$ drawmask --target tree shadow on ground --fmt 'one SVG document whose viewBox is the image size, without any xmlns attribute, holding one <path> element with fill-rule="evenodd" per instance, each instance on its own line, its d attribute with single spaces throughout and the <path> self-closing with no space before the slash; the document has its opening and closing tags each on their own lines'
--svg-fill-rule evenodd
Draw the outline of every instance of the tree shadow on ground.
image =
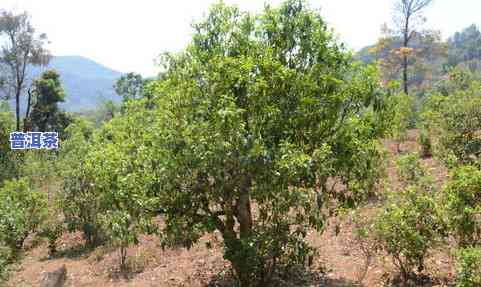
<svg viewBox="0 0 481 287">
<path fill-rule="evenodd" d="M 107 270 L 108 277 L 115 282 L 120 281 L 125 281 L 123 280 L 129 281 L 135 278 L 139 274 L 143 273 L 148 265 L 147 261 L 137 259 L 140 257 L 133 256 L 129 256 L 126 260 L 125 265 L 121 267 L 118 261 Z"/>
<path fill-rule="evenodd" d="M 126 281 L 130 281 L 134 279 L 136 275 L 137 275 L 143 272 L 140 271 L 132 270 L 128 269 L 121 270 L 118 268 L 114 268 L 108 271 L 108 277 L 114 281 L 112 282 Z"/>
<path fill-rule="evenodd" d="M 40 261 L 45 261 L 54 259 L 65 258 L 73 259 L 82 257 L 89 256 L 91 252 L 95 251 L 95 247 L 88 246 L 84 244 L 79 244 L 68 248 L 56 251 L 54 254 L 40 259 Z"/>
<path fill-rule="evenodd" d="M 285 273 L 277 272 L 277 273 L 266 287 L 310 287 L 314 286 L 325 287 L 359 287 L 362 286 L 352 281 L 341 279 L 334 279 L 326 277 L 325 274 L 319 271 L 302 269 L 298 268 Z M 239 287 L 232 272 L 222 272 L 214 276 L 206 286 L 207 287 Z"/>
<path fill-rule="evenodd" d="M 433 277 L 423 274 L 422 275 L 418 275 L 414 278 L 410 278 L 408 282 L 408 286 L 420 286 L 425 287 L 446 286 L 455 286 L 454 282 L 450 278 L 438 277 Z M 385 286 L 397 287 L 404 286 L 400 277 L 400 275 L 396 275 L 387 279 L 384 285 Z"/>
</svg>

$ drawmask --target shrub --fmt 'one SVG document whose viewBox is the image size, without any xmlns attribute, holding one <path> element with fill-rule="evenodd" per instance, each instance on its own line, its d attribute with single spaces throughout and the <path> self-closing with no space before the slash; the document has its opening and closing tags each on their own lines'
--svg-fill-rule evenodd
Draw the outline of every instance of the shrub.
<svg viewBox="0 0 481 287">
<path fill-rule="evenodd" d="M 379 77 L 375 68 L 352 63 L 350 55 L 328 30 L 323 19 L 302 0 L 288 0 L 278 8 L 266 7 L 261 15 L 251 15 L 220 3 L 214 6 L 204 21 L 196 24 L 192 43 L 179 55 L 165 55 L 163 59 L 166 69 L 152 92 L 154 104 L 141 100 L 127 102 L 125 113 L 111 120 L 89 141 L 79 133 L 63 146 L 66 151 L 75 146 L 75 151 L 65 157 L 66 172 L 64 210 L 68 222 L 93 223 L 120 249 L 122 267 L 126 262 L 126 248 L 138 241 L 138 234 L 150 231 L 153 216 L 162 211 L 166 222 L 161 234 L 164 243 L 179 242 L 190 248 L 203 234 L 217 230 L 223 235 L 224 257 L 230 261 L 242 287 L 267 285 L 275 267 L 309 263 L 314 253 L 307 243 L 307 229 L 322 230 L 327 217 L 342 207 L 354 207 L 374 189 L 380 173 L 381 154 L 378 148 L 379 127 L 377 114 L 385 99 L 379 85 Z"/>
<path fill-rule="evenodd" d="M 481 249 L 477 248 L 466 248 L 458 251 L 457 256 L 457 287 L 476 287 L 481 286 Z"/>
<path fill-rule="evenodd" d="M 372 262 L 375 257 L 378 246 L 375 236 L 376 235 L 374 221 L 375 223 L 375 218 L 374 218 L 368 214 L 362 214 L 362 210 L 358 210 L 353 213 L 354 233 L 354 239 L 362 254 L 364 262 L 357 274 L 357 282 L 360 286 L 366 277 Z"/>
<path fill-rule="evenodd" d="M 48 245 L 49 256 L 54 256 L 57 251 L 57 241 L 61 236 L 65 230 L 64 226 L 63 217 L 61 213 L 61 203 L 58 199 L 57 194 L 50 203 L 48 214 L 47 218 L 40 228 L 40 236 L 47 239 Z"/>
<path fill-rule="evenodd" d="M 158 186 L 155 181 L 153 169 L 157 168 L 152 160 L 149 149 L 144 145 L 145 137 L 151 135 L 143 127 L 151 127 L 151 115 L 134 112 L 135 105 L 143 107 L 141 100 L 132 102 L 132 107 L 128 114 L 114 118 L 93 134 L 85 122 L 77 122 L 66 129 L 69 134 L 68 140 L 63 145 L 61 161 L 63 179 L 63 189 L 61 203 L 67 224 L 70 230 L 82 230 L 88 245 L 94 246 L 106 241 L 120 250 L 120 268 L 124 270 L 126 266 L 127 246 L 138 243 L 138 236 L 143 233 L 152 233 L 157 230 L 152 220 L 159 210 L 154 192 Z"/>
<path fill-rule="evenodd" d="M 400 271 L 401 278 L 405 285 L 410 277 L 411 279 L 415 266 L 420 273 L 424 268 L 424 260 L 429 250 L 439 243 L 443 232 L 444 228 L 438 208 L 432 196 L 424 194 L 424 190 L 418 190 L 415 186 L 411 186 L 404 191 L 392 202 L 385 209 L 376 219 L 375 224 L 375 235 L 380 247 L 391 256 L 394 264 Z"/>
<path fill-rule="evenodd" d="M 390 96 L 391 106 L 391 111 L 393 114 L 390 130 L 391 135 L 393 139 L 397 142 L 397 152 L 400 153 L 400 144 L 405 141 L 407 136 L 407 132 L 410 126 L 413 119 L 414 113 L 414 99 L 411 95 L 407 95 L 403 93 L 398 93 L 391 97 Z"/>
<path fill-rule="evenodd" d="M 67 227 L 70 231 L 81 230 L 88 246 L 94 246 L 99 245 L 104 239 L 104 235 L 98 217 L 102 210 L 99 191 L 94 184 L 94 174 L 92 174 L 92 169 L 87 166 L 86 159 L 87 155 L 91 149 L 91 140 L 93 129 L 87 122 L 79 121 L 70 125 L 66 130 L 68 138 L 62 145 L 58 166 L 62 179 L 62 191 L 60 194 L 61 205 Z"/>
<path fill-rule="evenodd" d="M 157 232 L 157 227 L 153 221 L 159 210 L 158 198 L 154 196 L 156 182 L 153 176 L 155 167 L 152 163 L 149 150 L 144 146 L 145 138 L 151 135 L 139 126 L 150 126 L 151 117 L 141 112 L 133 113 L 134 106 L 143 107 L 143 103 L 141 99 L 139 102 L 132 102 L 131 113 L 121 117 L 116 117 L 104 126 L 99 134 L 94 138 L 92 149 L 86 157 L 86 168 L 92 176 L 92 181 L 99 196 L 99 202 L 101 210 L 98 214 L 99 221 L 109 243 L 119 248 L 120 254 L 120 267 L 125 271 L 127 259 L 127 246 L 138 244 L 139 235 Z M 129 107 L 128 103 L 125 107 Z"/>
<path fill-rule="evenodd" d="M 22 249 L 24 241 L 32 232 L 36 231 L 45 218 L 47 213 L 47 198 L 45 193 L 33 189 L 29 181 L 24 178 L 5 182 L 4 187 L 0 189 L 0 241 L 12 250 L 15 254 Z"/>
<path fill-rule="evenodd" d="M 23 163 L 19 170 L 19 171 L 22 176 L 27 178 L 38 187 L 47 187 L 51 193 L 50 187 L 57 181 L 57 175 L 56 162 L 58 158 L 57 154 L 49 150 L 29 150 L 23 152 Z"/>
<path fill-rule="evenodd" d="M 454 170 L 450 180 L 444 189 L 444 205 L 447 213 L 447 217 L 450 228 L 457 239 L 459 245 L 463 247 L 470 246 L 475 246 L 481 242 L 481 223 L 480 219 L 481 207 L 481 171 L 473 166 L 464 166 Z"/>
<path fill-rule="evenodd" d="M 49 256 L 53 256 L 56 254 L 57 250 L 57 243 L 58 237 L 59 239 L 62 234 L 63 230 L 64 230 L 62 224 L 54 221 L 55 222 L 49 222 L 49 224 L 45 226 L 43 230 L 41 231 L 41 235 L 47 239 L 48 245 L 48 250 Z"/>
<path fill-rule="evenodd" d="M 18 168 L 22 159 L 23 154 L 10 150 L 10 137 L 9 133 L 14 131 L 14 115 L 10 112 L 8 103 L 0 100 L 0 168 L 0 187 L 2 187 L 5 180 L 11 179 L 18 175 Z"/>
<path fill-rule="evenodd" d="M 106 235 L 111 245 L 119 249 L 119 266 L 122 271 L 128 271 L 129 266 L 127 264 L 127 248 L 131 245 L 135 245 L 139 243 L 138 238 L 141 233 L 149 233 L 149 230 L 153 230 L 152 223 L 144 218 L 134 218 L 126 211 L 115 210 L 117 211 L 108 211 L 101 217 L 101 221 L 106 232 Z"/>
<path fill-rule="evenodd" d="M 433 94 L 427 100 L 422 115 L 424 125 L 428 130 L 434 142 L 434 151 L 444 162 L 450 165 L 455 164 L 472 164 L 479 160 L 481 153 L 481 83 L 471 80 L 467 80 L 467 82 L 453 90 L 449 90 L 451 94 L 447 95 Z"/>
<path fill-rule="evenodd" d="M 414 184 L 419 182 L 422 178 L 426 176 L 426 169 L 422 166 L 419 155 L 416 153 L 411 153 L 402 156 L 397 159 L 396 162 L 399 178 L 403 181 L 408 184 Z"/>
<path fill-rule="evenodd" d="M 431 140 L 428 133 L 427 132 L 423 130 L 424 131 L 421 131 L 419 135 L 418 142 L 421 148 L 421 152 L 420 152 L 422 157 L 428 157 L 432 156 L 432 145 Z"/>
<path fill-rule="evenodd" d="M 4 246 L 0 245 L 0 286 L 2 286 L 2 282 L 6 280 L 8 276 L 9 268 L 10 264 L 12 263 L 11 260 L 11 254 L 10 249 Z"/>
</svg>

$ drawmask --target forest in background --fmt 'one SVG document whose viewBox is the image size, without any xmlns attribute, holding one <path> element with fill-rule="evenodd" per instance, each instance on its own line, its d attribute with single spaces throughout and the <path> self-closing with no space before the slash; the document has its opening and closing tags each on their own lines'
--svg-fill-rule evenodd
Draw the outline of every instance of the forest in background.
<svg viewBox="0 0 481 287">
<path fill-rule="evenodd" d="M 37 266 L 65 259 L 74 251 L 109 263 L 109 276 L 97 275 L 96 287 L 116 274 L 119 284 L 131 282 L 137 286 L 216 286 L 222 280 L 222 286 L 350 286 L 481 286 L 481 33 L 475 24 L 443 41 L 438 31 L 424 29 L 424 13 L 433 0 L 393 0 L 393 22 L 383 26 L 379 42 L 356 53 L 347 50 L 317 11 L 301 0 L 287 0 L 277 7 L 267 6 L 257 13 L 248 13 L 220 2 L 212 6 L 206 16 L 192 25 L 192 39 L 181 53 L 163 53 L 159 60 L 162 71 L 156 78 L 146 79 L 135 73 L 124 74 L 113 85 L 120 101 L 107 100 L 95 110 L 72 113 L 59 107 L 67 96 L 59 72 L 46 70 L 33 81 L 28 81 L 29 69 L 46 66 L 52 57 L 45 47 L 47 36 L 36 32 L 27 13 L 17 14 L 4 10 L 0 15 L 0 35 L 3 45 L 0 54 L 0 87 L 3 98 L 0 111 L 0 285 L 16 286 L 26 268 L 24 264 L 39 259 Z M 159 266 L 132 253 L 133 247 L 146 246 L 146 238 L 156 241 L 156 253 L 182 249 L 193 253 L 201 247 L 219 253 L 222 259 L 212 263 L 218 271 L 201 284 L 202 273 L 189 274 L 193 281 L 138 283 L 137 278 Z M 356 250 L 356 277 L 338 276 L 345 283 L 338 285 L 326 279 L 323 237 L 328 242 Z M 10 150 L 11 131 L 59 131 L 59 150 Z M 69 266 L 52 275 L 55 286 L 84 286 L 67 275 Z M 335 243 L 346 229 L 351 243 Z M 114 261 L 103 260 L 109 253 L 115 257 Z M 34 253 L 45 251 L 41 261 Z"/>
</svg>

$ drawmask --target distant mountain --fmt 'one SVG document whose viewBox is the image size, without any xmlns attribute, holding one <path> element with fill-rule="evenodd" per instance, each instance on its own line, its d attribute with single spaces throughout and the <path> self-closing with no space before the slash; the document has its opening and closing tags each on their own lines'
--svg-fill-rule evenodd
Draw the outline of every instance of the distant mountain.
<svg viewBox="0 0 481 287">
<path fill-rule="evenodd" d="M 114 83 L 123 73 L 113 70 L 85 57 L 77 56 L 57 56 L 52 58 L 48 66 L 40 68 L 36 67 L 32 69 L 31 78 L 35 78 L 43 71 L 50 69 L 54 69 L 59 72 L 66 94 L 66 101 L 61 106 L 68 111 L 77 111 L 95 108 L 101 100 L 107 100 L 120 101 L 120 97 L 115 92 L 113 88 Z"/>
</svg>

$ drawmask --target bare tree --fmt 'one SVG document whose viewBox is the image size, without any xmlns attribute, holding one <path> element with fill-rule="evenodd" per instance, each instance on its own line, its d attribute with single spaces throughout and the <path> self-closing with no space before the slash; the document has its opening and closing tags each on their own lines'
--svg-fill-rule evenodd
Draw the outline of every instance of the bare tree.
<svg viewBox="0 0 481 287">
<path fill-rule="evenodd" d="M 2 73 L 0 82 L 3 82 L 3 89 L 7 99 L 15 96 L 16 112 L 16 128 L 20 131 L 20 98 L 27 86 L 27 80 L 28 70 L 31 65 L 46 65 L 50 59 L 50 53 L 44 47 L 47 42 L 47 38 L 45 34 L 36 35 L 35 31 L 30 22 L 30 17 L 27 12 L 17 14 L 7 11 L 0 11 L 0 43 L 2 43 L 0 54 L 0 64 Z"/>
<path fill-rule="evenodd" d="M 408 48 L 410 41 L 416 32 L 420 25 L 424 24 L 426 22 L 423 12 L 434 0 L 395 0 L 394 9 L 394 14 L 393 18 L 395 26 L 396 32 L 400 34 L 403 40 L 401 54 L 402 52 L 402 62 L 403 84 L 403 89 L 406 94 L 408 94 L 408 52 Z"/>
</svg>

